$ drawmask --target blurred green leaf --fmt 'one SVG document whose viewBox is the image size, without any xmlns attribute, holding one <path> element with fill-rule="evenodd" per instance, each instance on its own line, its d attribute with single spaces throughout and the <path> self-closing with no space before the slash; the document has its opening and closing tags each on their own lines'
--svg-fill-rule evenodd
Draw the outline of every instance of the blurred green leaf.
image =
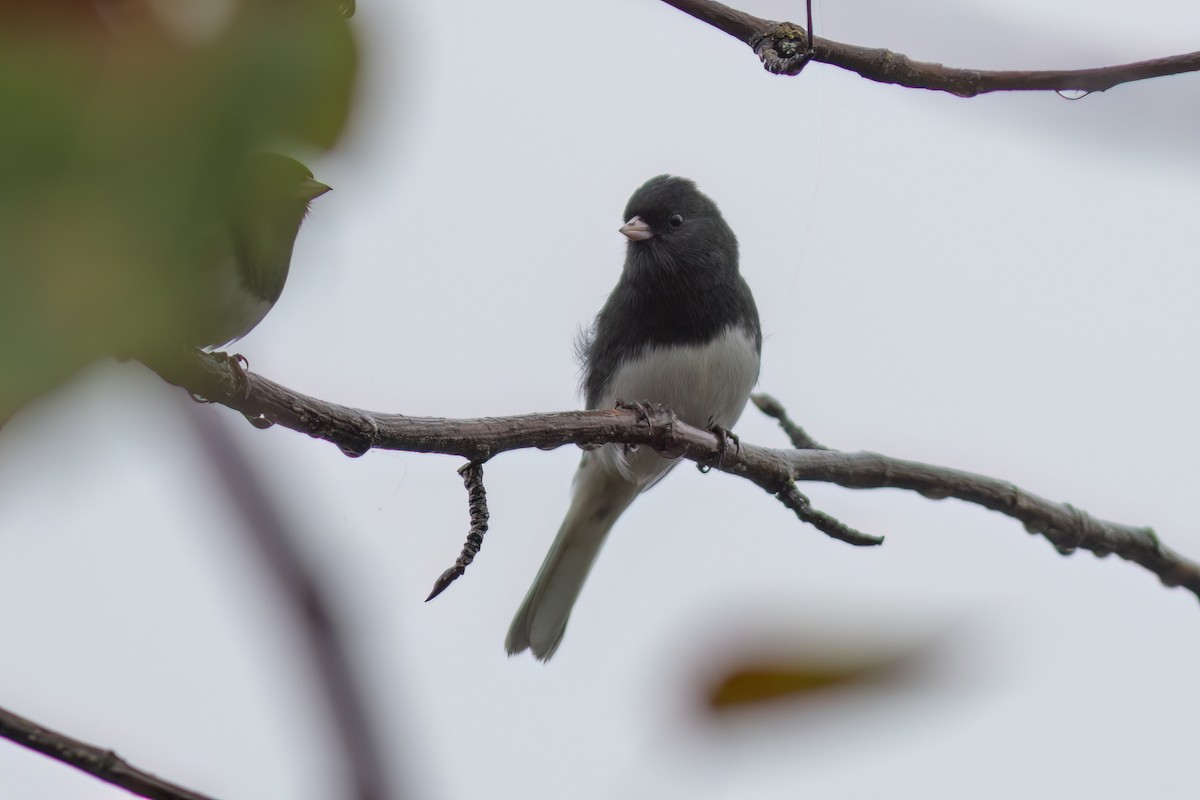
<svg viewBox="0 0 1200 800">
<path fill-rule="evenodd" d="M 177 351 L 197 316 L 206 313 L 195 301 L 211 267 L 195 244 L 215 222 L 234 171 L 247 151 L 299 145 L 326 149 L 336 141 L 350 112 L 357 63 L 355 41 L 344 19 L 328 0 L 243 0 L 211 37 L 184 37 L 143 0 L 100 3 L 60 1 L 41 4 L 0 3 L 0 105 L 6 112 L 0 131 L 0 376 L 0 423 L 24 403 L 99 355 L 154 356 Z"/>
</svg>

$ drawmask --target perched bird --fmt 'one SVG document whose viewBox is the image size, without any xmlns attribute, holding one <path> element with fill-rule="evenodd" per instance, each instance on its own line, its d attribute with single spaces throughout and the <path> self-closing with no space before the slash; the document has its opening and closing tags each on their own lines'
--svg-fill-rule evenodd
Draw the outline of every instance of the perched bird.
<svg viewBox="0 0 1200 800">
<path fill-rule="evenodd" d="M 644 183 L 629 200 L 620 230 L 628 239 L 623 273 L 579 348 L 583 364 L 582 386 L 588 409 L 613 407 L 619 401 L 664 404 L 690 425 L 724 431 L 739 419 L 759 374 L 762 330 L 752 293 L 739 273 L 737 240 L 715 204 L 689 180 L 663 174 Z M 545 560 L 509 630 L 505 646 L 510 656 L 529 648 L 540 661 L 551 657 L 561 642 L 571 609 L 610 528 L 638 495 L 658 482 L 678 462 L 660 456 L 651 449 L 610 444 L 585 453 L 577 470 L 570 507 Z"/>
<path fill-rule="evenodd" d="M 208 294 L 199 300 L 199 319 L 195 330 L 190 332 L 190 344 L 210 348 L 221 347 L 241 338 L 260 323 L 279 298 L 287 278 L 295 240 L 311 200 L 329 191 L 330 187 L 313 179 L 311 171 L 298 161 L 275 153 L 259 152 L 248 155 L 238 171 L 219 222 L 206 232 L 206 246 L 212 251 L 210 273 L 204 277 L 203 285 Z"/>
</svg>

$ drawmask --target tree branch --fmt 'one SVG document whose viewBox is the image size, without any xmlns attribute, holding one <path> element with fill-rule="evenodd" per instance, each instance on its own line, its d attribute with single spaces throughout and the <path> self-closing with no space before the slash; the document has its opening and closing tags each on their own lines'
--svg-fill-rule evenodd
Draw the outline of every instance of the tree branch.
<svg viewBox="0 0 1200 800">
<path fill-rule="evenodd" d="M 0 708 L 0 737 L 43 754 L 139 796 L 153 800 L 214 800 L 210 797 L 169 782 L 134 767 L 112 751 L 82 742 L 52 730 Z"/>
<path fill-rule="evenodd" d="M 1064 554 L 1083 548 L 1101 557 L 1113 554 L 1144 566 L 1168 586 L 1182 586 L 1200 598 L 1200 566 L 1162 544 L 1151 529 L 1096 519 L 1071 505 L 1047 500 L 1002 480 L 955 469 L 908 461 L 869 452 L 848 453 L 834 450 L 779 450 L 744 444 L 723 451 L 715 434 L 675 421 L 673 413 L 660 409 L 651 419 L 627 409 L 559 412 L 461 420 L 376 413 L 328 403 L 293 391 L 253 373 L 238 375 L 225 360 L 195 355 L 171 366 L 156 368 L 165 379 L 203 397 L 242 412 L 258 425 L 277 424 L 334 443 L 349 455 L 360 455 L 373 448 L 454 455 L 480 462 L 505 451 L 530 448 L 550 449 L 569 444 L 588 446 L 615 443 L 648 445 L 672 457 L 682 457 L 746 478 L 776 497 L 796 481 L 823 481 L 854 489 L 893 488 L 915 491 L 930 499 L 956 498 L 1015 518 L 1031 533 L 1042 535 Z"/>
<path fill-rule="evenodd" d="M 1069 91 L 1100 92 L 1124 83 L 1200 70 L 1200 51 L 1114 66 L 1076 70 L 1020 71 L 995 71 L 953 68 L 936 63 L 917 61 L 883 48 L 867 48 L 814 37 L 812 59 L 854 72 L 869 80 L 908 87 L 945 92 L 966 98 L 997 91 Z M 762 19 L 711 0 L 662 0 L 668 4 L 738 39 L 752 48 L 770 73 L 797 75 L 806 62 L 806 29 L 793 23 Z"/>
</svg>

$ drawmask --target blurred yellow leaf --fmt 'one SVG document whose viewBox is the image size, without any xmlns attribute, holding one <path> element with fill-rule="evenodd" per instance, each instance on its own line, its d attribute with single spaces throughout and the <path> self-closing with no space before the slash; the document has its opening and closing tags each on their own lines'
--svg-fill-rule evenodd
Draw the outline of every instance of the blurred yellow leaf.
<svg viewBox="0 0 1200 800">
<path fill-rule="evenodd" d="M 721 678 L 708 695 L 708 705 L 715 710 L 790 699 L 822 689 L 877 679 L 890 672 L 895 666 L 895 662 L 885 660 L 875 663 L 847 663 L 835 666 L 821 666 L 801 663 L 749 664 L 735 667 Z"/>
<path fill-rule="evenodd" d="M 835 631 L 801 628 L 761 633 L 761 644 L 744 641 L 727 651 L 719 663 L 724 663 L 708 678 L 704 704 L 708 710 L 719 713 L 745 707 L 765 707 L 830 690 L 843 691 L 876 688 L 917 677 L 929 666 L 931 658 L 948 640 L 946 631 L 897 636 L 893 633 L 881 639 L 875 627 L 844 627 Z"/>
</svg>

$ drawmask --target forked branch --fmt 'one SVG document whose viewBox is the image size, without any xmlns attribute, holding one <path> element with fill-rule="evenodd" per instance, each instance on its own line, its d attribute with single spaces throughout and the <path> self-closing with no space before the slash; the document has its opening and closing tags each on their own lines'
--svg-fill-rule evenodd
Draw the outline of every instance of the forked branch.
<svg viewBox="0 0 1200 800">
<path fill-rule="evenodd" d="M 251 372 L 239 377 L 226 360 L 204 357 L 158 370 L 163 377 L 197 395 L 240 411 L 258 425 L 277 424 L 333 443 L 352 456 L 379 449 L 454 455 L 479 463 L 508 450 L 622 443 L 650 446 L 666 454 L 686 458 L 747 479 L 792 506 L 797 505 L 789 487 L 800 481 L 823 481 L 854 489 L 895 488 L 917 492 L 930 499 L 956 498 L 1015 518 L 1031 533 L 1042 535 L 1064 554 L 1083 548 L 1100 556 L 1113 554 L 1149 569 L 1167 586 L 1182 586 L 1200 598 L 1200 565 L 1163 545 L 1151 529 L 1097 519 L 1071 505 L 1047 500 L 1003 480 L 954 469 L 888 457 L 877 453 L 811 449 L 770 449 L 745 443 L 722 450 L 716 435 L 678 422 L 667 410 L 648 416 L 624 409 L 558 412 L 505 417 L 454 419 L 376 413 L 329 403 L 298 393 Z M 820 526 L 827 534 L 835 530 L 861 545 L 874 542 L 835 520 Z M 819 513 L 809 507 L 803 510 L 813 523 Z M 787 418 L 776 401 L 777 417 Z M 770 406 L 773 401 L 759 397 L 757 402 Z M 814 442 L 804 436 L 803 442 L 810 448 Z"/>
</svg>

